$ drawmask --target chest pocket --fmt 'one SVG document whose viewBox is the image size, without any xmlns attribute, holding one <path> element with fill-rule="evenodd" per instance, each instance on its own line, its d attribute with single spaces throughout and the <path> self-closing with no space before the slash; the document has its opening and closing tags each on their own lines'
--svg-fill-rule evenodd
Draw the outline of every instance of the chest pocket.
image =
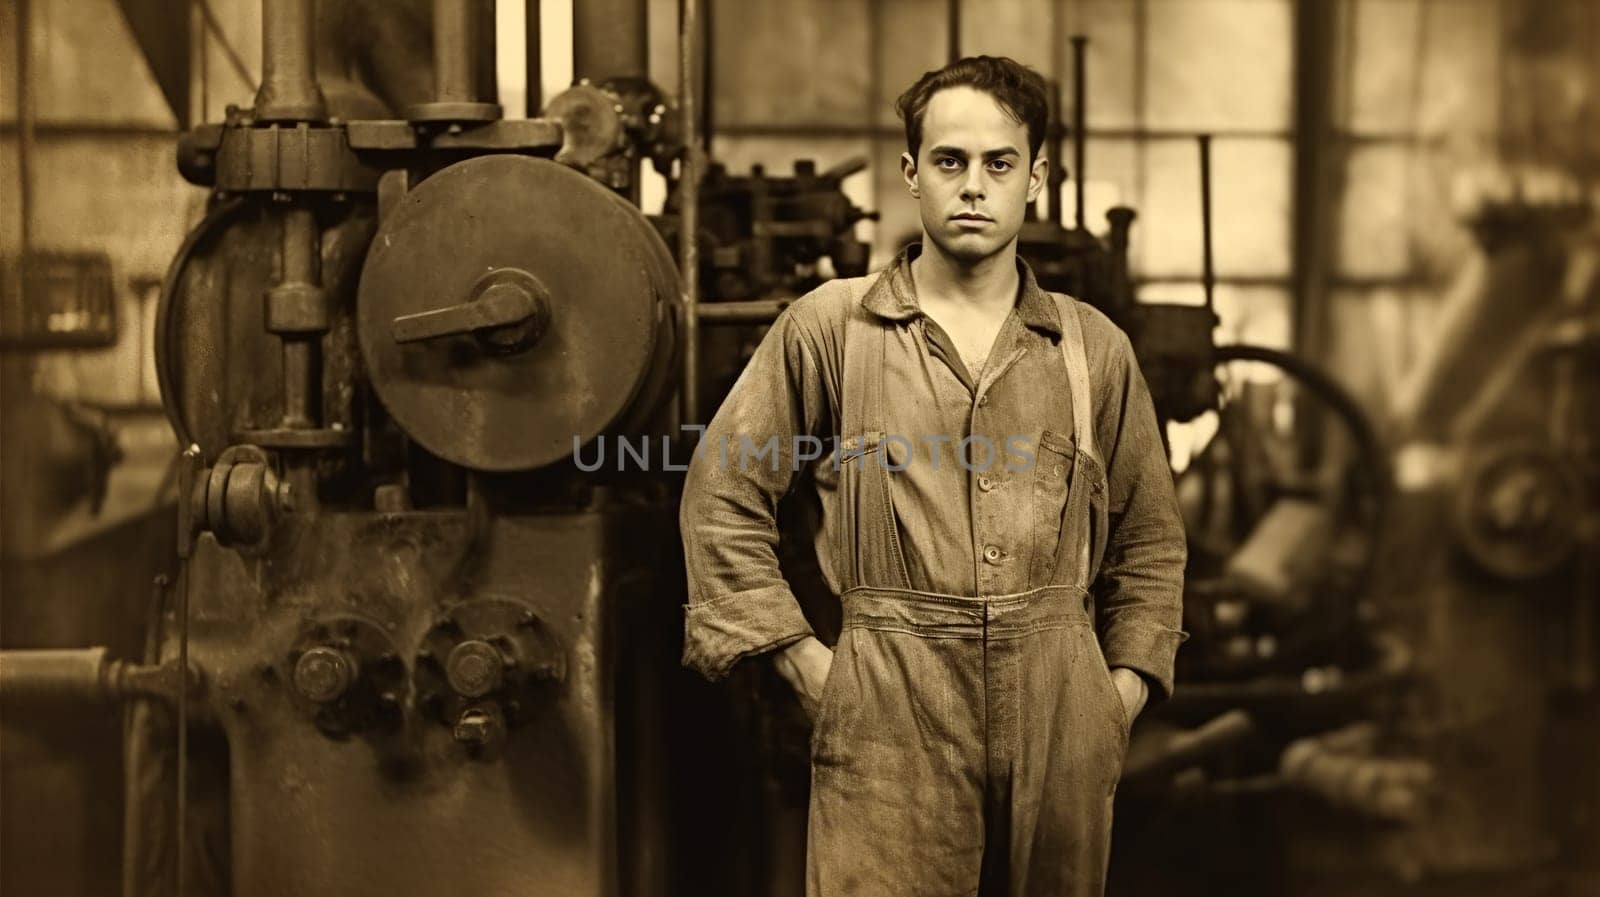
<svg viewBox="0 0 1600 897">
<path fill-rule="evenodd" d="M 1043 430 L 1036 445 L 1031 477 L 1031 540 L 1030 581 L 1036 584 L 1048 583 L 1055 569 L 1060 540 L 1064 530 L 1064 517 L 1076 453 L 1071 439 L 1051 430 Z"/>
<path fill-rule="evenodd" d="M 838 523 L 834 531 L 836 555 L 842 589 L 858 586 L 909 588 L 909 580 L 899 539 L 897 522 L 890 489 L 889 467 L 899 465 L 886 447 L 886 437 L 882 431 L 873 430 L 841 441 L 836 454 L 825 460 L 823 464 L 836 467 Z"/>
</svg>

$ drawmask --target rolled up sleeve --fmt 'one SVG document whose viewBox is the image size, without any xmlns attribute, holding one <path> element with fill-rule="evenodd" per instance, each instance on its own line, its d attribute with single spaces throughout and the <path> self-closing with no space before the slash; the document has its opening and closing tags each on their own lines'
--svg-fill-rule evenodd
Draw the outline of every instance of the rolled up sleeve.
<svg viewBox="0 0 1600 897">
<path fill-rule="evenodd" d="M 683 663 L 713 681 L 726 676 L 740 659 L 780 648 L 813 633 L 778 565 L 776 508 L 796 481 L 795 451 L 798 437 L 827 433 L 829 416 L 823 374 L 807 330 L 807 311 L 804 298 L 785 311 L 768 332 L 704 433 L 689 467 L 679 515 L 688 580 Z"/>
<path fill-rule="evenodd" d="M 1189 634 L 1182 630 L 1182 597 L 1187 548 L 1183 523 L 1149 391 L 1126 336 L 1118 329 L 1112 338 L 1102 375 L 1094 379 L 1100 387 L 1097 422 L 1106 459 L 1109 493 L 1109 528 L 1106 551 L 1096 580 L 1098 626 L 1108 666 L 1125 666 L 1141 674 L 1150 683 L 1150 704 L 1167 699 L 1173 694 L 1176 653 Z"/>
</svg>

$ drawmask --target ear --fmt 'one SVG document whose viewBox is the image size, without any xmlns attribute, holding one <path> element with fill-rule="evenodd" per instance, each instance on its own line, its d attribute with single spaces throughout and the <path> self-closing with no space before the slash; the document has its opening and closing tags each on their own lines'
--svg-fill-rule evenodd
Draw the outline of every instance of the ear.
<svg viewBox="0 0 1600 897">
<path fill-rule="evenodd" d="M 1031 166 L 1027 197 L 1029 203 L 1036 201 L 1042 190 L 1048 182 L 1049 160 L 1046 156 L 1040 156 Z"/>
<path fill-rule="evenodd" d="M 900 158 L 903 178 L 912 196 L 917 197 L 920 193 L 917 180 L 917 169 L 915 159 L 906 151 Z"/>
</svg>

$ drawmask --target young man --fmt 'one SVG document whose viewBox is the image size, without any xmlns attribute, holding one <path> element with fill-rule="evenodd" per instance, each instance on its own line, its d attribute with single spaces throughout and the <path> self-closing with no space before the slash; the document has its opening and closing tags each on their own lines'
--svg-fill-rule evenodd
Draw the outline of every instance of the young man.
<svg viewBox="0 0 1600 897">
<path fill-rule="evenodd" d="M 684 662 L 711 678 L 723 677 L 739 659 L 769 652 L 814 719 L 807 894 L 811 895 L 1099 895 L 1104 887 L 1112 803 L 1132 721 L 1148 701 L 1170 696 L 1180 631 L 1185 538 L 1149 394 L 1125 335 L 1090 306 L 1040 290 L 1015 249 L 1025 210 L 1046 183 L 1044 82 L 1009 58 L 974 57 L 925 75 L 898 100 L 910 150 L 901 158 L 904 181 L 919 204 L 923 236 L 880 275 L 828 283 L 792 304 L 771 329 L 706 431 L 688 478 L 680 512 L 690 585 Z M 844 631 L 832 652 L 814 637 L 777 565 L 774 507 L 798 479 L 808 471 L 822 512 L 816 546 L 825 577 L 843 604 Z"/>
</svg>

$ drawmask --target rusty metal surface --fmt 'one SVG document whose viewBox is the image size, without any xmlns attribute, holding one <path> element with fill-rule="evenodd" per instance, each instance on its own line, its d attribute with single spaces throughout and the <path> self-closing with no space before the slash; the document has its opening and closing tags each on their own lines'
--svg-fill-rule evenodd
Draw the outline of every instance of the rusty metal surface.
<svg viewBox="0 0 1600 897">
<path fill-rule="evenodd" d="M 228 812 L 234 897 L 318 893 L 365 895 L 464 893 L 550 895 L 612 895 L 632 864 L 620 859 L 618 838 L 660 840 L 659 817 L 638 818 L 633 807 L 662 807 L 648 792 L 664 782 L 617 766 L 641 760 L 614 742 L 615 716 L 635 714 L 616 695 L 638 695 L 643 663 L 662 652 L 623 653 L 612 634 L 647 596 L 672 607 L 677 583 L 655 579 L 671 531 L 666 511 L 621 507 L 614 511 L 525 516 L 475 523 L 467 513 L 325 514 L 286 521 L 260 556 L 245 557 L 202 539 L 192 568 L 194 604 L 190 654 L 212 683 L 199 714 L 226 733 L 231 767 Z M 393 678 L 400 718 L 394 726 L 359 729 L 320 725 L 305 715 L 306 698 L 284 674 L 287 653 L 305 650 L 316 620 L 360 619 L 382 631 L 412 668 L 443 617 L 506 602 L 526 606 L 540 620 L 540 631 L 565 657 L 565 670 L 523 698 L 521 724 L 510 728 L 499 752 L 473 753 L 420 702 L 421 693 Z M 635 528 L 643 523 L 662 538 L 640 542 Z M 488 624 L 480 614 L 468 628 L 476 638 Z"/>
<path fill-rule="evenodd" d="M 550 161 L 511 156 L 490 156 L 459 162 L 430 177 L 405 196 L 384 221 L 366 261 L 359 292 L 359 337 L 371 381 L 388 411 L 408 434 L 431 452 L 457 464 L 491 472 L 533 469 L 570 456 L 574 445 L 606 430 L 628 409 L 643 388 L 657 353 L 665 302 L 675 288 L 660 269 L 658 238 L 639 212 L 584 176 Z M 393 337 L 395 319 L 462 304 L 485 273 L 502 268 L 518 268 L 536 277 L 551 297 L 549 329 L 535 345 L 515 354 L 487 353 L 469 334 L 401 345 Z"/>
<path fill-rule="evenodd" d="M 207 459 L 214 460 L 237 434 L 276 427 L 282 415 L 282 355 L 277 340 L 266 340 L 263 328 L 263 292 L 275 282 L 279 228 L 274 218 L 257 209 L 244 207 L 208 226 L 214 231 L 196 243 L 193 252 L 179 259 L 172 272 L 170 321 L 158 322 L 157 365 L 167 373 L 162 392 L 173 416 L 182 420 L 182 433 L 201 446 Z M 354 298 L 356 277 L 374 227 L 374 211 L 369 203 L 330 204 L 321 209 L 321 284 L 328 298 L 330 332 L 322 339 L 322 425 L 353 431 L 360 369 L 354 342 Z"/>
</svg>

